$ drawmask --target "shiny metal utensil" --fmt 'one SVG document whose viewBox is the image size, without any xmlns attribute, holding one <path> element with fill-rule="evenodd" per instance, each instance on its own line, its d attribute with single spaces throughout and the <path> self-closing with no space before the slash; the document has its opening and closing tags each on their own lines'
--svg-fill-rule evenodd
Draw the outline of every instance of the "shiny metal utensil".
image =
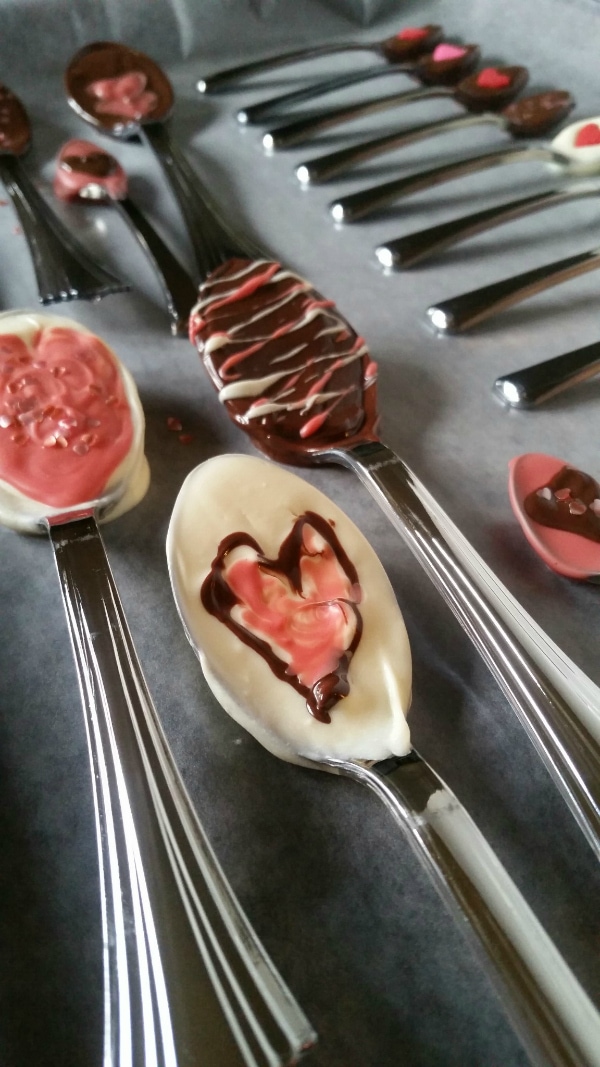
<svg viewBox="0 0 600 1067">
<path fill-rule="evenodd" d="M 476 112 L 465 116 L 458 116 L 398 130 L 348 147 L 305 162 L 296 167 L 295 173 L 302 184 L 316 184 L 345 173 L 358 164 L 380 156 L 391 150 L 455 130 L 480 125 L 496 126 L 499 130 L 515 138 L 538 136 L 549 132 L 567 115 L 574 105 L 574 101 L 570 94 L 563 91 L 556 91 L 523 98 L 497 112 L 493 110 L 483 111 L 478 107 L 474 109 L 466 98 L 463 103 L 467 110 Z M 536 109 L 536 104 L 550 96 L 555 97 L 555 106 L 551 109 L 546 106 Z M 530 115 L 535 108 L 535 116 Z"/>
<path fill-rule="evenodd" d="M 440 333 L 460 333 L 488 319 L 499 312 L 515 305 L 534 295 L 571 279 L 600 268 L 600 249 L 593 249 L 502 280 L 430 306 L 425 313 L 432 326 Z"/>
<path fill-rule="evenodd" d="M 440 45 L 440 49 L 448 48 L 458 54 L 436 62 L 436 50 L 430 55 L 423 55 L 411 64 L 397 64 L 391 69 L 379 66 L 342 75 L 296 89 L 238 110 L 236 118 L 242 125 L 259 124 L 285 117 L 288 107 L 335 91 L 371 80 L 398 74 L 409 76 L 425 84 L 440 85 L 453 85 L 477 65 L 481 51 L 477 45 L 454 46 Z"/>
<path fill-rule="evenodd" d="M 530 408 L 543 402 L 577 384 L 600 374 L 600 341 L 499 377 L 494 384 L 494 392 L 505 403 L 516 408 Z"/>
<path fill-rule="evenodd" d="M 128 177 L 116 159 L 103 149 L 91 142 L 72 140 L 62 147 L 58 159 L 54 182 L 55 195 L 68 202 L 95 203 L 114 207 L 150 260 L 161 286 L 171 323 L 171 332 L 176 336 L 186 335 L 189 315 L 196 299 L 196 287 L 192 279 L 140 209 L 127 194 Z"/>
<path fill-rule="evenodd" d="M 299 487 L 297 477 L 250 457 L 228 456 L 208 461 L 190 474 L 179 493 L 169 527 L 167 549 L 173 594 L 187 635 L 200 660 L 207 682 L 224 709 L 273 753 L 305 767 L 351 777 L 376 793 L 400 826 L 450 912 L 460 926 L 499 993 L 510 1020 L 535 1064 L 600 1064 L 600 1017 L 461 803 L 417 752 L 378 760 L 341 758 L 332 754 L 341 743 L 347 751 L 352 743 L 344 729 L 345 700 L 355 699 L 351 713 L 353 743 L 363 752 L 382 743 L 367 714 L 360 718 L 360 703 L 348 673 L 349 694 L 332 709 L 331 723 L 317 735 L 296 725 L 295 716 L 309 716 L 303 698 L 287 696 L 287 683 L 274 675 L 272 685 L 265 681 L 260 696 L 250 696 L 251 683 L 257 680 L 256 647 L 241 644 L 238 631 L 223 633 L 221 656 L 216 653 L 213 631 L 215 619 L 222 622 L 224 579 L 219 563 L 211 585 L 211 571 L 232 536 L 247 537 L 264 548 L 268 529 L 281 529 L 281 513 L 332 518 L 342 550 L 361 574 L 362 636 L 352 654 L 358 672 L 376 673 L 386 664 L 394 681 L 377 688 L 376 704 L 387 706 L 390 723 L 405 680 L 405 666 L 394 668 L 388 658 L 388 648 L 362 659 L 361 641 L 368 638 L 373 620 L 368 607 L 375 601 L 394 637 L 390 644 L 403 665 L 405 652 L 398 630 L 402 621 L 378 584 L 376 562 L 367 546 L 358 548 L 346 516 L 320 493 Z M 222 518 L 223 485 L 227 499 L 241 492 L 241 501 Z M 198 515 L 204 501 L 211 517 L 198 534 Z M 229 665 L 235 655 L 238 670 L 223 677 L 223 660 Z M 296 564 L 287 555 L 282 574 L 296 573 Z M 330 741 L 327 732 L 336 728 L 335 722 L 343 731 Z M 393 731 L 386 718 L 381 734 Z M 269 556 L 275 546 L 272 536 L 268 536 Z M 194 547 L 189 544 L 189 531 L 194 530 Z M 409 748 L 408 737 L 397 748 Z M 265 499 L 265 485 L 272 504 Z"/>
<path fill-rule="evenodd" d="M 545 656 L 538 660 L 522 642 L 523 624 L 516 625 L 497 606 L 506 593 L 495 577 L 479 580 L 484 566 L 468 545 L 455 554 L 451 547 L 455 529 L 445 515 L 433 517 L 425 490 L 399 456 L 380 441 L 374 429 L 377 421 L 371 364 L 366 348 L 345 319 L 330 310 L 331 323 L 321 325 L 314 311 L 332 306 L 306 282 L 274 263 L 238 260 L 223 264 L 201 287 L 198 305 L 191 317 L 191 336 L 198 346 L 210 376 L 231 416 L 256 442 L 259 448 L 276 461 L 308 464 L 337 463 L 354 471 L 407 543 L 480 652 L 534 744 L 595 853 L 600 857 L 600 693 L 582 715 L 546 671 Z M 276 350 L 273 364 L 268 357 L 270 304 L 285 306 L 306 290 L 308 304 L 300 310 L 297 326 L 276 315 Z M 209 312 L 213 285 L 230 296 L 215 320 L 217 335 L 212 340 Z M 238 345 L 244 353 L 244 375 L 229 383 L 227 369 Z M 262 286 L 252 276 L 251 300 L 235 300 L 235 286 L 255 271 L 263 279 Z M 299 336 L 300 324 L 306 321 L 317 334 L 317 338 Z M 231 314 L 249 315 L 247 324 L 227 322 Z M 325 338 L 338 337 L 333 350 L 320 351 Z M 323 379 L 309 373 L 313 361 Z M 483 590 L 489 584 L 496 588 L 492 597 Z M 263 291 L 273 278 L 273 293 Z M 218 366 L 223 362 L 225 379 L 220 376 Z M 366 405 L 358 408 L 357 395 Z M 471 554 L 476 563 L 465 564 Z M 285 345 L 293 345 L 287 356 Z"/>
<path fill-rule="evenodd" d="M 13 344 L 16 314 L 24 337 L 39 338 L 47 328 L 51 345 L 39 347 L 26 382 L 22 369 L 5 370 L 4 388 L 11 410 L 19 410 L 19 394 L 30 415 L 37 388 L 38 403 L 47 401 L 53 367 L 64 371 L 55 396 L 68 405 L 70 382 L 75 396 L 94 394 L 84 412 L 109 411 L 107 426 L 120 433 L 124 409 L 131 413 L 133 439 L 126 455 L 109 474 L 107 488 L 98 499 L 65 507 L 39 503 L 3 479 L 0 491 L 3 520 L 19 529 L 47 531 L 54 552 L 84 711 L 92 775 L 99 860 L 104 978 L 104 1064 L 108 1067 L 196 1067 L 200 1062 L 208 1067 L 265 1067 L 296 1063 L 301 1052 L 312 1045 L 315 1035 L 257 939 L 228 884 L 180 778 L 144 679 L 96 521 L 112 517 L 141 499 L 148 477 L 143 450 L 143 415 L 132 380 L 121 367 L 124 398 L 115 391 L 112 363 L 98 337 L 87 350 L 80 339 L 90 335 L 70 321 L 13 312 L 1 318 L 0 335 Z M 71 452 L 94 466 L 105 463 L 90 433 L 81 435 L 82 413 L 64 431 L 57 464 Z M 53 461 L 51 441 L 39 439 L 44 417 L 60 426 L 64 411 L 46 403 L 40 419 L 27 423 L 33 465 L 38 448 L 41 475 Z"/>
<path fill-rule="evenodd" d="M 170 135 L 167 123 L 175 101 L 170 82 L 159 66 L 145 54 L 115 42 L 96 42 L 81 49 L 70 62 L 65 73 L 65 84 L 69 102 L 78 115 L 105 134 L 121 139 L 139 137 L 156 155 L 180 207 L 196 257 L 200 276 L 204 275 L 204 257 L 206 246 L 206 233 L 216 209 L 211 206 L 211 199 L 183 153 Z"/>
<path fill-rule="evenodd" d="M 395 202 L 403 197 L 447 182 L 498 166 L 514 163 L 541 161 L 551 164 L 551 169 L 565 176 L 582 177 L 600 173 L 600 155 L 597 144 L 591 153 L 583 146 L 579 147 L 576 142 L 579 131 L 586 125 L 594 124 L 596 120 L 584 120 L 572 124 L 560 131 L 550 144 L 508 147 L 461 159 L 452 163 L 380 184 L 339 199 L 330 205 L 330 211 L 335 221 L 340 223 L 353 222 Z"/>
<path fill-rule="evenodd" d="M 15 209 L 30 250 L 38 288 L 40 301 L 43 305 L 79 299 L 97 300 L 114 293 L 129 291 L 129 286 L 95 263 L 59 220 L 31 181 L 21 163 L 21 158 L 29 149 L 31 138 L 31 128 L 28 115 L 20 100 L 4 85 L 0 86 L 0 178 Z"/>
<path fill-rule="evenodd" d="M 496 206 L 387 241 L 376 248 L 375 254 L 382 267 L 391 270 L 402 270 L 428 259 L 469 238 L 491 230 L 495 227 L 562 204 L 584 198 L 600 196 L 600 182 L 582 180 Z"/>
<path fill-rule="evenodd" d="M 378 41 L 361 43 L 353 42 L 332 43 L 307 47 L 277 54 L 210 74 L 199 80 L 196 85 L 199 92 L 206 93 L 229 88 L 253 75 L 285 66 L 303 60 L 342 53 L 357 52 L 371 52 L 392 63 L 407 60 L 432 48 L 442 39 L 442 27 L 430 24 L 422 27 L 406 27 L 396 34 Z"/>
</svg>

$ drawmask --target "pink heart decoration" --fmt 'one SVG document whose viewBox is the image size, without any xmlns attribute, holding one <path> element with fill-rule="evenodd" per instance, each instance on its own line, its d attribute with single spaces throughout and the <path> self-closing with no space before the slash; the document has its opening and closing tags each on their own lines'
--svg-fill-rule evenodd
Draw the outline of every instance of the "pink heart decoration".
<svg viewBox="0 0 600 1067">
<path fill-rule="evenodd" d="M 441 43 L 435 48 L 432 54 L 432 59 L 436 62 L 445 62 L 447 61 L 461 58 L 466 55 L 467 49 L 449 44 L 445 43 Z"/>
<path fill-rule="evenodd" d="M 245 533 L 231 534 L 221 545 L 211 571 L 202 586 L 201 596 L 204 607 L 228 626 L 239 638 L 262 656 L 276 676 L 291 685 L 306 698 L 309 711 L 322 722 L 330 722 L 328 710 L 348 692 L 347 670 L 362 633 L 362 621 L 358 606 L 361 594 L 357 573 L 329 523 L 319 515 L 309 512 L 297 519 L 274 560 L 266 558 L 255 540 Z"/>
<path fill-rule="evenodd" d="M 588 123 L 579 129 L 575 137 L 574 142 L 575 147 L 585 147 L 600 144 L 600 126 L 596 123 Z"/>
<path fill-rule="evenodd" d="M 485 68 L 477 75 L 476 82 L 477 86 L 491 90 L 504 88 L 510 85 L 511 80 L 509 76 L 495 68 Z"/>
<path fill-rule="evenodd" d="M 124 75 L 95 81 L 87 86 L 88 92 L 98 100 L 95 109 L 98 114 L 114 115 L 122 118 L 139 119 L 150 113 L 156 105 L 157 97 L 155 93 L 146 89 L 147 83 L 147 76 L 141 71 L 131 71 Z"/>
<path fill-rule="evenodd" d="M 531 494 L 540 494 L 542 505 L 554 506 L 553 497 L 557 504 L 573 504 L 575 517 L 581 513 L 591 524 L 600 526 L 600 504 L 593 500 L 587 504 L 587 517 L 579 501 L 566 491 L 559 489 L 556 494 L 548 486 L 567 465 L 563 460 L 542 453 L 529 453 L 514 458 L 509 465 L 509 497 L 513 510 L 530 545 L 551 569 L 564 576 L 585 581 L 592 575 L 600 573 L 600 543 L 578 533 L 545 525 L 533 519 L 526 509 L 525 502 Z"/>
</svg>

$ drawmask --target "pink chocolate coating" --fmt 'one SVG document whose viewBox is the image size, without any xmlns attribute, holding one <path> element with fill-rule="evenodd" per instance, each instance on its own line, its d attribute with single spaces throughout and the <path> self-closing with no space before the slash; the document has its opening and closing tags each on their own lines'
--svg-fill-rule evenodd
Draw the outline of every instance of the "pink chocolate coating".
<svg viewBox="0 0 600 1067">
<path fill-rule="evenodd" d="M 74 201 L 80 198 L 81 191 L 90 184 L 100 185 L 112 199 L 124 199 L 127 194 L 127 175 L 117 160 L 102 148 L 86 140 L 70 140 L 62 148 L 59 154 L 53 184 L 54 192 L 58 199 L 66 201 Z"/>
</svg>

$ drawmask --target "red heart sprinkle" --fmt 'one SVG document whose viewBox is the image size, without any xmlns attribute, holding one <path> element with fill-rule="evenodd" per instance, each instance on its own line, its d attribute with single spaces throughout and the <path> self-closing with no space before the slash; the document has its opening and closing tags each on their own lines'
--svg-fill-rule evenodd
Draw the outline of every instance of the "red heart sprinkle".
<svg viewBox="0 0 600 1067">
<path fill-rule="evenodd" d="M 582 147 L 600 144 L 600 126 L 596 123 L 588 123 L 579 129 L 575 137 L 574 142 L 575 147 Z"/>
<path fill-rule="evenodd" d="M 426 37 L 428 33 L 428 29 L 421 27 L 406 27 L 396 35 L 399 40 L 417 40 Z"/>
<path fill-rule="evenodd" d="M 507 74 L 503 73 L 496 68 L 491 67 L 489 68 L 484 68 L 478 75 L 476 79 L 476 83 L 479 87 L 489 89 L 499 89 L 504 88 L 510 85 L 511 79 Z"/>
</svg>

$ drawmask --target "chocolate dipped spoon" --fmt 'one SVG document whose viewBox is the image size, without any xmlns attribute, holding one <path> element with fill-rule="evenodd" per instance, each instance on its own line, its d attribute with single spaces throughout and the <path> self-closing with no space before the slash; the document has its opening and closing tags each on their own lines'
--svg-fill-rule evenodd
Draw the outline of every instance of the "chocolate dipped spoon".
<svg viewBox="0 0 600 1067">
<path fill-rule="evenodd" d="M 209 459 L 186 478 L 176 501 L 166 542 L 173 593 L 188 639 L 199 658 L 209 686 L 224 709 L 274 755 L 301 766 L 347 776 L 374 791 L 393 816 L 448 907 L 497 986 L 506 1012 L 535 1064 L 600 1064 L 600 1017 L 460 801 L 412 747 L 405 717 L 410 703 L 411 677 L 410 647 L 400 610 L 381 564 L 365 538 L 343 512 L 318 490 L 293 474 L 255 457 L 228 455 Z"/>
<path fill-rule="evenodd" d="M 72 644 L 86 726 L 94 795 L 100 875 L 104 1004 L 103 1063 L 108 1067 L 131 1065 L 231 1067 L 291 1065 L 314 1040 L 314 1033 L 262 948 L 230 888 L 194 810 L 172 756 L 143 675 L 97 525 L 138 504 L 148 487 L 149 473 L 144 453 L 144 416 L 132 377 L 103 341 L 78 324 L 65 319 L 15 311 L 0 318 L 0 522 L 25 533 L 47 533 L 52 546 Z"/>
<path fill-rule="evenodd" d="M 473 76 L 457 87 L 456 98 L 470 114 L 457 116 L 408 127 L 404 127 L 381 136 L 360 142 L 347 148 L 312 159 L 298 165 L 295 170 L 297 178 L 303 185 L 318 184 L 345 173 L 361 163 L 377 157 L 389 151 L 456 130 L 481 125 L 495 126 L 500 130 L 517 138 L 545 134 L 559 121 L 556 115 L 540 116 L 539 125 L 525 130 L 518 117 L 530 106 L 531 97 L 522 98 L 516 105 L 504 106 L 501 100 L 492 96 L 488 104 L 488 110 L 482 110 L 478 99 L 475 103 L 470 100 L 469 89 L 477 76 Z M 523 75 L 522 86 L 526 82 L 527 74 L 524 68 L 505 68 Z M 565 101 L 564 117 L 569 112 L 568 101 Z M 461 85 L 467 90 L 459 95 Z M 513 81 L 514 86 L 520 80 L 518 76 Z M 501 109 L 497 113 L 493 108 L 497 106 Z"/>
<path fill-rule="evenodd" d="M 405 27 L 396 34 L 379 41 L 361 43 L 355 42 L 330 43 L 284 52 L 215 72 L 200 79 L 196 86 L 199 92 L 206 93 L 229 88 L 251 76 L 307 59 L 333 54 L 355 52 L 368 52 L 376 54 L 390 63 L 403 62 L 430 50 L 442 39 L 442 26 L 429 24 L 419 27 Z"/>
<path fill-rule="evenodd" d="M 31 128 L 29 118 L 23 105 L 11 90 L 0 83 L 0 177 L 15 209 L 28 244 L 37 281 L 40 303 L 47 304 L 77 299 L 95 300 L 117 292 L 127 291 L 129 287 L 93 261 L 89 255 L 69 233 L 34 186 L 22 165 L 21 160 L 31 145 Z"/>
<path fill-rule="evenodd" d="M 530 453 L 513 458 L 509 466 L 509 496 L 512 508 L 529 543 L 546 565 L 559 574 L 577 580 L 600 584 L 600 486 L 594 478 L 555 457 L 539 453 Z"/>
<path fill-rule="evenodd" d="M 570 701 L 570 686 L 565 691 L 560 676 L 548 670 L 548 656 L 539 652 L 548 643 L 541 630 L 532 650 L 521 608 L 513 601 L 506 617 L 508 595 L 402 460 L 378 438 L 375 390 L 376 369 L 366 345 L 334 307 L 307 282 L 271 261 L 239 259 L 225 261 L 208 275 L 200 290 L 198 304 L 190 319 L 190 336 L 228 413 L 263 452 L 279 462 L 301 464 L 338 463 L 353 470 L 392 521 L 472 639 L 535 744 L 591 846 L 600 856 L 600 704 L 596 697 L 591 722 Z"/>
<path fill-rule="evenodd" d="M 299 88 L 239 110 L 237 114 L 237 121 L 242 125 L 258 124 L 277 119 L 287 114 L 288 107 L 344 88 L 394 74 L 407 75 L 425 84 L 438 85 L 453 85 L 475 67 L 480 59 L 480 48 L 476 45 L 456 45 L 442 42 L 428 55 L 421 56 L 412 64 L 397 64 L 391 69 L 379 66 L 347 74 Z"/>
<path fill-rule="evenodd" d="M 127 194 L 128 186 L 127 175 L 118 161 L 98 145 L 82 140 L 71 140 L 62 147 L 58 156 L 53 185 L 55 195 L 63 201 L 111 205 L 117 210 L 152 263 L 162 288 L 171 322 L 171 329 L 174 336 L 186 333 L 190 310 L 196 301 L 196 288 L 192 280 L 143 213 Z"/>
<path fill-rule="evenodd" d="M 170 81 L 157 63 L 145 54 L 116 42 L 96 42 L 83 47 L 71 60 L 65 73 L 65 84 L 69 102 L 78 115 L 103 133 L 121 139 L 139 137 L 156 155 L 180 207 L 196 257 L 201 278 L 205 273 L 206 234 L 216 210 L 207 192 L 169 132 L 168 121 L 174 105 L 174 95 Z M 220 231 L 227 230 L 227 225 L 220 221 Z"/>
<path fill-rule="evenodd" d="M 403 197 L 444 183 L 449 181 L 498 166 L 513 163 L 543 161 L 550 164 L 552 170 L 565 176 L 584 177 L 600 173 L 600 119 L 595 117 L 577 121 L 564 128 L 547 144 L 508 147 L 479 155 L 460 159 L 452 163 L 378 185 L 341 198 L 330 205 L 330 212 L 336 222 L 353 222 L 395 202 Z M 570 96 L 562 91 L 539 95 L 535 108 L 526 117 L 527 126 L 534 121 L 541 106 L 549 125 L 553 112 L 557 121 L 573 106 Z M 520 101 L 507 107 L 507 112 L 518 108 Z"/>
</svg>

